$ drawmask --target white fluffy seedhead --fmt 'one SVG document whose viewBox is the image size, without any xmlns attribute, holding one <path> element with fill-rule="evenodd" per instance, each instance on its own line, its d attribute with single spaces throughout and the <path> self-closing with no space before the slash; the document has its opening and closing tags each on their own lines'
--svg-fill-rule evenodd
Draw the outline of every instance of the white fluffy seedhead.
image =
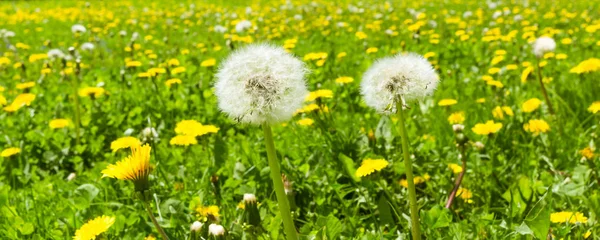
<svg viewBox="0 0 600 240">
<path fill-rule="evenodd" d="M 392 113 L 396 111 L 395 102 L 398 98 L 404 101 L 409 101 L 421 99 L 431 94 L 437 86 L 438 82 L 438 77 L 431 65 L 426 59 L 419 55 L 414 53 L 401 54 L 391 57 L 387 57 L 379 60 L 375 63 L 364 73 L 361 85 L 361 92 L 367 105 L 383 113 Z"/>
<path fill-rule="evenodd" d="M 539 37 L 541 38 L 537 38 L 533 44 L 533 51 L 536 56 L 536 57 L 541 58 L 545 53 L 554 51 L 556 47 L 556 43 L 555 40 L 549 37 Z"/>
<path fill-rule="evenodd" d="M 304 63 L 282 49 L 266 44 L 257 44 L 245 47 L 232 53 L 221 65 L 216 75 L 215 91 L 220 109 L 234 119 L 241 122 L 253 124 L 261 124 L 265 123 L 272 124 L 288 120 L 292 117 L 296 110 L 300 108 L 308 92 L 306 88 L 304 76 L 308 71 Z"/>
</svg>

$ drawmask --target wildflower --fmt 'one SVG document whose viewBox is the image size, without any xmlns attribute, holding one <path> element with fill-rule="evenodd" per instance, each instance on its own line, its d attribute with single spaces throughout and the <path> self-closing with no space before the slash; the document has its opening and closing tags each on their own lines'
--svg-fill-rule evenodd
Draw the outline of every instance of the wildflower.
<svg viewBox="0 0 600 240">
<path fill-rule="evenodd" d="M 90 97 L 97 98 L 105 94 L 106 92 L 104 88 L 100 87 L 85 87 L 80 89 L 78 94 L 79 94 L 80 97 Z"/>
<path fill-rule="evenodd" d="M 0 156 L 6 158 L 17 154 L 21 152 L 21 150 L 20 148 L 12 147 L 10 148 L 4 149 L 0 154 Z"/>
<path fill-rule="evenodd" d="M 76 178 L 76 174 L 74 172 L 70 173 L 67 177 L 67 181 L 72 181 Z"/>
<path fill-rule="evenodd" d="M 503 107 L 497 106 L 497 107 L 493 109 L 492 113 L 495 119 L 504 119 L 504 115 L 513 116 L 514 114 L 514 113 L 510 107 L 506 106 L 501 106 Z"/>
<path fill-rule="evenodd" d="M 224 61 L 216 75 L 215 91 L 220 109 L 231 117 L 239 121 L 253 124 L 276 123 L 290 119 L 296 110 L 300 108 L 305 97 L 308 93 L 305 84 L 304 76 L 307 71 L 304 63 L 288 53 L 284 49 L 265 44 L 251 45 L 233 53 Z"/>
<path fill-rule="evenodd" d="M 203 218 L 216 218 L 220 217 L 219 211 L 219 207 L 215 205 L 212 205 L 208 206 L 198 206 L 195 210 L 197 214 Z"/>
<path fill-rule="evenodd" d="M 151 170 L 150 163 L 150 155 L 151 147 L 147 144 L 145 145 L 136 145 L 131 147 L 132 154 L 124 159 L 115 164 L 111 164 L 102 171 L 103 177 L 116 178 L 120 180 L 130 180 L 134 182 L 136 191 L 143 192 L 149 189 L 148 176 Z"/>
<path fill-rule="evenodd" d="M 386 160 L 382 159 L 372 159 L 368 158 L 364 160 L 363 160 L 361 165 L 356 171 L 355 175 L 358 177 L 363 177 L 371 174 L 374 172 L 379 171 L 386 167 L 389 163 Z"/>
<path fill-rule="evenodd" d="M 378 48 L 375 47 L 371 47 L 367 49 L 366 52 L 367 54 L 374 53 L 378 52 Z"/>
<path fill-rule="evenodd" d="M 166 81 L 165 80 L 165 84 L 167 87 L 171 87 L 174 84 L 180 84 L 183 82 L 178 78 L 173 78 L 171 79 L 170 79 Z"/>
<path fill-rule="evenodd" d="M 453 173 L 458 174 L 456 173 L 461 173 L 463 170 L 462 166 L 461 166 L 457 164 L 451 163 L 453 164 L 448 164 L 448 166 L 452 171 Z"/>
<path fill-rule="evenodd" d="M 237 32 L 239 33 L 244 32 L 252 27 L 252 23 L 250 21 L 246 20 L 241 20 L 243 21 L 238 22 L 235 27 L 236 31 Z"/>
<path fill-rule="evenodd" d="M 178 135 L 172 138 L 171 137 L 170 144 L 173 145 L 178 145 L 182 146 L 195 145 L 198 143 L 196 138 L 194 137 L 196 136 L 184 135 Z"/>
<path fill-rule="evenodd" d="M 83 43 L 80 48 L 83 51 L 92 51 L 95 47 L 93 43 L 87 42 L 85 43 Z"/>
<path fill-rule="evenodd" d="M 462 124 L 465 120 L 464 112 L 460 111 L 462 112 L 456 112 L 451 114 L 447 119 L 450 124 Z"/>
<path fill-rule="evenodd" d="M 358 31 L 360 32 L 356 32 L 355 35 L 359 40 L 366 39 L 368 37 L 366 33 L 362 32 Z"/>
<path fill-rule="evenodd" d="M 199 122 L 195 120 L 183 120 L 179 122 L 178 122 L 175 129 L 175 132 L 182 135 L 194 136 L 195 137 L 204 135 L 210 133 L 217 133 L 219 129 L 215 126 L 211 125 L 203 125 Z"/>
<path fill-rule="evenodd" d="M 354 78 L 345 76 L 344 77 L 340 77 L 336 79 L 335 78 L 335 82 L 341 84 L 345 84 L 350 83 L 354 81 Z"/>
<path fill-rule="evenodd" d="M 171 74 L 175 75 L 181 73 L 185 72 L 186 70 L 186 68 L 182 66 L 174 68 L 171 70 Z"/>
<path fill-rule="evenodd" d="M 225 235 L 225 230 L 223 226 L 222 225 L 214 224 L 210 224 L 209 227 L 209 231 L 208 229 L 209 235 L 216 237 Z"/>
<path fill-rule="evenodd" d="M 531 120 L 529 120 L 527 124 L 526 122 L 523 127 L 525 131 L 532 133 L 535 135 L 537 135 L 540 133 L 544 133 L 550 130 L 550 127 L 547 122 L 543 120 L 533 119 Z"/>
<path fill-rule="evenodd" d="M 96 239 L 96 237 L 105 232 L 115 223 L 115 217 L 105 216 L 101 216 L 89 221 L 80 227 L 75 233 L 74 240 L 92 240 Z"/>
<path fill-rule="evenodd" d="M 413 180 L 414 184 L 417 185 L 425 182 L 429 180 L 430 178 L 431 177 L 427 174 L 423 175 L 425 176 L 415 176 Z M 408 188 L 408 183 L 406 179 L 403 179 L 399 181 L 400 185 L 404 187 L 404 188 Z"/>
<path fill-rule="evenodd" d="M 203 225 L 202 223 L 198 221 L 194 221 L 191 226 L 190 229 L 190 231 L 195 232 L 199 232 L 201 229 Z"/>
<path fill-rule="evenodd" d="M 84 33 L 86 32 L 86 28 L 82 25 L 80 24 L 76 24 L 71 27 L 71 31 L 75 34 L 80 33 Z"/>
<path fill-rule="evenodd" d="M 584 73 L 595 72 L 600 70 L 600 59 L 595 58 L 591 58 L 586 60 L 585 60 L 580 63 L 576 66 L 570 69 L 570 73 L 575 73 L 580 74 Z"/>
<path fill-rule="evenodd" d="M 585 159 L 590 160 L 594 158 L 595 154 L 593 149 L 589 147 L 587 147 L 579 151 L 579 152 Z"/>
<path fill-rule="evenodd" d="M 47 54 L 49 59 L 53 60 L 54 59 L 61 59 L 65 57 L 65 54 L 59 49 L 50 49 Z"/>
<path fill-rule="evenodd" d="M 168 66 L 179 66 L 180 64 L 179 60 L 175 58 L 171 58 L 173 59 L 169 59 L 168 63 L 167 61 Z"/>
<path fill-rule="evenodd" d="M 480 123 L 476 124 L 472 129 L 473 132 L 479 135 L 487 135 L 491 134 L 496 133 L 503 127 L 502 123 L 496 123 L 492 120 L 491 120 L 489 121 L 488 121 L 484 124 Z"/>
<path fill-rule="evenodd" d="M 130 61 L 126 62 L 126 67 L 129 68 L 138 67 L 142 66 L 142 63 L 139 61 Z"/>
<path fill-rule="evenodd" d="M 111 149 L 114 153 L 115 152 L 120 149 L 129 148 L 133 147 L 137 145 L 140 145 L 141 143 L 137 138 L 129 136 L 125 137 L 122 137 L 118 139 L 111 142 Z"/>
<path fill-rule="evenodd" d="M 438 102 L 439 107 L 440 106 L 449 106 L 457 104 L 457 100 L 453 99 L 444 99 Z"/>
<path fill-rule="evenodd" d="M 313 101 L 319 98 L 333 98 L 333 93 L 331 90 L 325 89 L 321 89 L 312 92 L 311 91 L 307 97 L 306 95 L 305 101 L 309 102 L 312 101 Z"/>
<path fill-rule="evenodd" d="M 551 222 L 556 223 L 566 223 L 568 222 L 573 224 L 580 223 L 587 223 L 588 218 L 583 215 L 583 213 L 579 212 L 570 212 L 562 211 L 564 212 L 560 212 L 552 213 L 550 217 Z"/>
<path fill-rule="evenodd" d="M 347 54 L 346 52 L 342 52 L 336 55 L 338 56 L 335 56 L 339 59 L 340 58 L 342 58 L 348 55 Z"/>
<path fill-rule="evenodd" d="M 438 77 L 431 65 L 425 58 L 414 53 L 410 53 L 405 55 L 398 55 L 381 59 L 371 66 L 363 76 L 363 80 L 361 83 L 361 92 L 365 100 L 366 104 L 381 112 L 388 113 L 394 112 L 396 100 L 401 98 L 405 101 L 417 100 L 431 94 L 437 86 L 438 81 Z"/>
<path fill-rule="evenodd" d="M 31 81 L 30 82 L 20 83 L 16 85 L 16 88 L 21 90 L 31 88 L 35 86 L 36 85 L 35 82 Z"/>
<path fill-rule="evenodd" d="M 156 240 L 156 238 L 152 235 L 148 235 L 148 236 L 143 239 L 145 240 Z"/>
<path fill-rule="evenodd" d="M 538 109 L 542 103 L 540 99 L 536 98 L 531 98 L 522 104 L 522 111 L 526 113 L 532 112 Z"/>
<path fill-rule="evenodd" d="M 7 99 L 2 95 L 0 95 L 0 106 L 3 106 L 7 104 Z"/>
<path fill-rule="evenodd" d="M 456 195 L 457 196 L 464 200 L 464 201 L 468 203 L 472 203 L 473 202 L 472 197 L 472 192 L 469 190 L 461 187 L 457 190 Z"/>
<path fill-rule="evenodd" d="M 300 120 L 299 119 L 297 123 L 302 126 L 309 126 L 313 124 L 314 122 L 314 120 L 310 118 L 304 118 Z"/>
<path fill-rule="evenodd" d="M 8 107 L 4 107 L 4 110 L 10 112 L 14 112 L 18 110 L 22 107 L 24 106 L 28 106 L 34 101 L 36 97 L 34 94 L 29 93 L 25 93 L 23 94 L 19 94 Z"/>
<path fill-rule="evenodd" d="M 554 39 L 547 37 L 539 37 L 541 38 L 537 38 L 533 44 L 533 51 L 536 56 L 536 57 L 541 58 L 545 53 L 554 51 L 556 47 L 556 43 Z"/>
<path fill-rule="evenodd" d="M 66 119 L 54 119 L 49 122 L 50 129 L 59 129 L 64 128 L 70 125 L 70 121 Z"/>
</svg>

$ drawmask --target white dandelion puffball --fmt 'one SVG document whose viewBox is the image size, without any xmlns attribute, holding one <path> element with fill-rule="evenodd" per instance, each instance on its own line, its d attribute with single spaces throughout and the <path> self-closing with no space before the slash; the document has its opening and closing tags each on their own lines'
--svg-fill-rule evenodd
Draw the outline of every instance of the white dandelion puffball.
<svg viewBox="0 0 600 240">
<path fill-rule="evenodd" d="M 190 226 L 190 230 L 193 232 L 196 232 L 200 231 L 203 225 L 201 222 L 197 221 L 196 221 Z"/>
<path fill-rule="evenodd" d="M 308 94 L 304 76 L 308 71 L 304 63 L 281 48 L 266 44 L 254 44 L 238 50 L 228 56 L 221 66 L 216 74 L 215 93 L 218 99 L 219 108 L 232 118 L 244 123 L 259 124 L 267 123 L 271 124 L 289 120 L 302 105 L 304 99 Z"/>
<path fill-rule="evenodd" d="M 391 113 L 395 112 L 395 100 L 401 98 L 405 101 L 417 100 L 429 95 L 434 91 L 438 83 L 438 77 L 431 65 L 426 59 L 419 55 L 414 53 L 400 54 L 395 56 L 383 58 L 374 63 L 364 74 L 361 84 L 361 93 L 367 105 L 383 113 Z"/>
<path fill-rule="evenodd" d="M 213 223 L 209 225 L 209 230 L 208 228 L 209 235 L 217 236 L 221 236 L 225 234 L 225 230 L 223 226 L 222 225 L 218 225 Z"/>
<path fill-rule="evenodd" d="M 86 32 L 86 28 L 82 25 L 80 24 L 76 24 L 71 27 L 71 31 L 74 33 L 84 33 Z"/>
<path fill-rule="evenodd" d="M 84 43 L 80 46 L 81 50 L 86 51 L 92 51 L 95 47 L 96 46 L 92 43 L 88 42 Z"/>
<path fill-rule="evenodd" d="M 556 47 L 556 43 L 555 40 L 549 37 L 539 37 L 541 38 L 537 38 L 533 44 L 533 51 L 536 56 L 536 57 L 541 58 L 545 53 L 554 51 Z"/>
<path fill-rule="evenodd" d="M 50 49 L 47 54 L 48 58 L 52 59 L 52 60 L 60 58 L 64 58 L 65 56 L 65 54 L 59 49 Z"/>
<path fill-rule="evenodd" d="M 218 25 L 214 26 L 214 31 L 218 33 L 223 33 L 227 32 L 227 28 L 221 25 Z"/>
<path fill-rule="evenodd" d="M 240 33 L 243 32 L 252 27 L 252 23 L 251 22 L 247 20 L 243 20 L 243 21 L 238 22 L 235 27 L 236 32 Z"/>
</svg>

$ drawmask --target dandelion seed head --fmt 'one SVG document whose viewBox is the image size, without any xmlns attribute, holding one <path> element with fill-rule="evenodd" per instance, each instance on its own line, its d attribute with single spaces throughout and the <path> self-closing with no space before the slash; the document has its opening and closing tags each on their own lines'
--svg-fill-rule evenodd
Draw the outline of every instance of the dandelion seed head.
<svg viewBox="0 0 600 240">
<path fill-rule="evenodd" d="M 220 109 L 232 118 L 244 123 L 257 124 L 267 123 L 271 124 L 289 120 L 297 109 L 301 108 L 304 99 L 308 94 L 305 84 L 304 76 L 308 71 L 304 63 L 288 53 L 283 48 L 279 48 L 266 44 L 256 44 L 239 50 L 230 55 L 221 65 L 216 75 L 215 91 Z"/>
<path fill-rule="evenodd" d="M 438 77 L 431 65 L 426 59 L 419 55 L 412 53 L 404 55 L 400 54 L 395 56 L 381 59 L 376 62 L 364 73 L 361 85 L 361 92 L 367 105 L 383 113 L 392 113 L 395 111 L 394 100 L 401 97 L 404 101 L 409 101 L 421 99 L 433 93 L 438 83 Z"/>
<path fill-rule="evenodd" d="M 223 226 L 222 225 L 214 224 L 210 224 L 209 227 L 209 235 L 217 236 L 221 236 L 225 234 L 225 230 Z"/>
<path fill-rule="evenodd" d="M 537 38 L 533 44 L 533 51 L 536 56 L 536 57 L 541 58 L 545 53 L 554 51 L 556 47 L 556 43 L 555 40 L 549 37 L 539 37 L 541 38 Z"/>
<path fill-rule="evenodd" d="M 74 33 L 84 33 L 86 32 L 86 28 L 82 25 L 80 24 L 76 24 L 71 27 L 71 31 Z"/>
</svg>

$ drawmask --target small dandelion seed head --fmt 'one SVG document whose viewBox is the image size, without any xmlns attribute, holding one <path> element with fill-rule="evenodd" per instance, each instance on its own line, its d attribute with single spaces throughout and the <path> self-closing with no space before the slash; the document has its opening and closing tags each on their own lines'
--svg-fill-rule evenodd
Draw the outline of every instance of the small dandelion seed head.
<svg viewBox="0 0 600 240">
<path fill-rule="evenodd" d="M 200 231 L 203 225 L 201 222 L 197 221 L 193 222 L 190 228 L 190 229 L 192 232 L 196 232 Z"/>
<path fill-rule="evenodd" d="M 267 123 L 272 124 L 282 122 L 290 119 L 297 109 L 301 108 L 304 99 L 308 94 L 304 77 L 308 71 L 304 63 L 288 53 L 284 49 L 265 44 L 257 44 L 248 46 L 233 53 L 222 63 L 216 75 L 215 91 L 220 109 L 234 119 L 244 123 L 257 124 Z"/>
<path fill-rule="evenodd" d="M 554 51 L 556 47 L 556 43 L 555 40 L 549 37 L 539 37 L 541 38 L 537 38 L 533 44 L 533 51 L 536 56 L 536 57 L 541 58 L 545 53 Z"/>
<path fill-rule="evenodd" d="M 256 203 L 257 199 L 256 201 L 256 197 L 255 195 L 251 193 L 246 193 L 248 194 L 244 194 L 243 199 L 244 202 L 247 203 Z"/>
<path fill-rule="evenodd" d="M 71 27 L 71 31 L 74 33 L 84 33 L 86 32 L 86 28 L 82 25 L 80 24 L 76 24 Z"/>
<path fill-rule="evenodd" d="M 225 234 L 225 230 L 223 226 L 222 225 L 214 224 L 210 224 L 209 226 L 209 230 L 208 230 L 210 235 L 217 236 L 223 236 Z"/>
<path fill-rule="evenodd" d="M 401 54 L 391 57 L 387 57 L 379 60 L 371 66 L 363 76 L 361 84 L 361 92 L 367 105 L 383 113 L 392 113 L 395 111 L 394 100 L 401 97 L 404 101 L 409 101 L 421 99 L 431 94 L 437 86 L 438 82 L 438 77 L 430 63 L 424 58 L 418 54 L 411 53 L 407 54 Z"/>
</svg>

